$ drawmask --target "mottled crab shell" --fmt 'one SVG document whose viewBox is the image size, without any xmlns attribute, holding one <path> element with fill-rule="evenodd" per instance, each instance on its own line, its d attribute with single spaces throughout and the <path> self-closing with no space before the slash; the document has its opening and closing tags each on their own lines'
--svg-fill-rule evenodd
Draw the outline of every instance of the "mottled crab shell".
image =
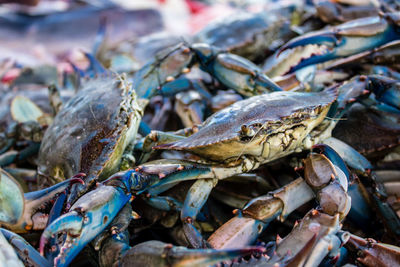
<svg viewBox="0 0 400 267">
<path fill-rule="evenodd" d="M 135 138 L 144 108 L 138 104 L 135 92 L 131 89 L 131 85 L 126 82 L 124 78 L 116 75 L 107 75 L 87 81 L 79 92 L 65 104 L 45 133 L 39 152 L 38 172 L 42 177 L 40 181 L 40 186 L 45 187 L 59 182 L 81 172 L 87 174 L 89 180 L 94 177 L 104 178 L 116 171 L 123 152 L 129 142 Z"/>
<path fill-rule="evenodd" d="M 199 155 L 205 159 L 223 162 L 236 159 L 242 155 L 251 155 L 263 162 L 272 160 L 289 154 L 305 147 L 304 141 L 311 131 L 317 127 L 324 119 L 331 104 L 337 97 L 337 91 L 334 87 L 324 91 L 308 93 L 304 92 L 276 92 L 252 97 L 238 102 L 214 114 L 205 121 L 198 132 L 184 139 L 175 142 L 154 147 L 156 149 L 184 150 Z"/>
<path fill-rule="evenodd" d="M 205 27 L 194 36 L 194 42 L 201 43 L 206 43 L 215 46 L 219 48 L 252 60 L 265 56 L 265 51 L 267 51 L 273 43 L 286 35 L 290 38 L 289 24 L 285 16 L 281 16 L 276 12 L 272 12 L 268 16 L 264 14 L 253 14 L 243 12 L 228 17 L 224 17 L 220 20 L 216 20 Z"/>
</svg>

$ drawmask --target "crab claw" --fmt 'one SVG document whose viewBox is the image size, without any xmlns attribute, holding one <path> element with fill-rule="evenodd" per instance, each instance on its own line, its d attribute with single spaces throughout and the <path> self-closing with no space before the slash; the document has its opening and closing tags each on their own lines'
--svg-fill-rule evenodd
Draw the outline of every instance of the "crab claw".
<svg viewBox="0 0 400 267">
<path fill-rule="evenodd" d="M 20 236 L 12 232 L 2 228 L 0 228 L 0 232 L 1 232 L 8 242 L 14 249 L 14 250 L 26 266 L 51 266 L 50 262 L 49 262 L 40 255 L 37 250 L 30 245 L 27 241 Z"/>
<path fill-rule="evenodd" d="M 324 46 L 322 50 L 308 58 L 303 59 L 298 65 L 292 67 L 292 72 L 309 65 L 320 63 L 342 57 L 350 56 L 379 47 L 385 44 L 400 38 L 400 34 L 398 28 L 396 14 L 384 14 L 386 15 L 358 19 L 350 21 L 327 30 L 318 31 L 303 35 L 293 39 L 280 48 L 277 55 L 288 49 L 292 49 L 300 46 L 304 46 L 312 44 Z"/>
<path fill-rule="evenodd" d="M 17 223 L 22 216 L 24 209 L 24 197 L 22 189 L 17 181 L 9 174 L 2 169 L 0 169 L 0 193 L 1 197 L 0 202 L 0 223 L 4 223 L 12 225 Z"/>
<path fill-rule="evenodd" d="M 248 255 L 254 253 L 264 253 L 264 248 L 260 247 L 250 247 L 238 249 L 214 250 L 216 249 L 188 249 L 184 247 L 178 247 L 158 241 L 148 241 L 139 244 L 130 249 L 122 258 L 121 262 L 121 266 L 206 266 L 213 265 L 222 261 L 228 260 Z"/>
<path fill-rule="evenodd" d="M 101 184 L 94 190 L 84 195 L 75 202 L 68 213 L 64 214 L 48 225 L 41 236 L 39 249 L 41 254 L 45 255 L 45 248 L 48 243 L 54 244 L 56 239 L 57 234 L 66 232 L 66 237 L 62 239 L 64 243 L 58 248 L 60 252 L 54 259 L 54 265 L 59 266 L 67 266 L 84 247 L 107 227 L 122 208 L 131 198 L 130 188 L 131 184 L 130 180 L 134 171 L 130 170 L 125 172 L 115 174 Z"/>
<path fill-rule="evenodd" d="M 377 100 L 386 104 L 398 110 L 400 109 L 400 85 L 398 80 L 379 75 L 370 75 L 369 78 L 372 88 Z"/>
<path fill-rule="evenodd" d="M 1 208 L 0 219 L 0 223 L 4 224 L 8 228 L 14 232 L 22 233 L 32 230 L 39 230 L 44 229 L 47 223 L 48 215 L 46 210 L 53 202 L 56 197 L 63 192 L 73 184 L 84 182 L 79 178 L 72 178 L 45 189 L 24 194 L 18 183 L 8 174 L 4 171 L 0 169 L 1 175 L 0 188 L 2 197 L 0 201 Z"/>
<path fill-rule="evenodd" d="M 346 247 L 353 251 L 357 251 L 357 261 L 366 266 L 397 266 L 400 262 L 400 248 L 389 244 L 379 243 L 372 239 L 364 239 L 352 234 L 351 234 L 349 240 L 346 245 Z"/>
</svg>

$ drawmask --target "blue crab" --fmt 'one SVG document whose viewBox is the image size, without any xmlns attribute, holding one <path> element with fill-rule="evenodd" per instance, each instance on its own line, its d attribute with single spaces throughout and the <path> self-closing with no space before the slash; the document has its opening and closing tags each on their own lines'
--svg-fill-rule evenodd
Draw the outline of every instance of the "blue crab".
<svg viewBox="0 0 400 267">
<path fill-rule="evenodd" d="M 172 143 L 156 146 L 155 149 L 169 149 L 189 151 L 208 160 L 211 164 L 203 160 L 198 163 L 194 161 L 170 160 L 164 160 L 149 162 L 138 167 L 130 174 L 135 176 L 136 187 L 133 192 L 139 193 L 148 192 L 154 196 L 183 180 L 197 179 L 190 190 L 184 204 L 181 215 L 187 234 L 192 243 L 196 243 L 199 238 L 192 223 L 218 179 L 223 179 L 238 173 L 248 172 L 263 164 L 297 151 L 308 148 L 329 136 L 330 132 L 335 121 L 325 119 L 332 104 L 336 100 L 338 91 L 335 87 L 318 93 L 278 92 L 257 96 L 238 102 L 214 114 L 203 124 L 198 132 L 188 137 Z M 198 243 L 193 246 L 203 246 Z"/>
<path fill-rule="evenodd" d="M 137 99 L 134 91 L 124 77 L 108 73 L 99 75 L 84 82 L 83 86 L 76 95 L 63 105 L 62 109 L 58 112 L 53 122 L 46 131 L 39 151 L 38 172 L 41 177 L 39 181 L 41 187 L 54 184 L 78 173 L 87 173 L 85 180 L 88 186 L 97 178 L 104 179 L 117 171 L 124 150 L 129 143 L 135 139 L 143 111 L 143 105 Z"/>
<path fill-rule="evenodd" d="M 266 56 L 266 52 L 274 50 L 274 46 L 276 47 L 282 44 L 295 34 L 290 29 L 290 21 L 287 19 L 295 12 L 296 7 L 290 5 L 286 8 L 281 8 L 278 10 L 272 10 L 268 15 L 264 12 L 254 14 L 242 12 L 233 15 L 211 23 L 193 36 L 193 42 L 206 43 L 228 51 L 231 53 L 247 58 L 253 61 L 255 60 L 259 61 Z"/>
<path fill-rule="evenodd" d="M 184 156 L 185 160 L 172 160 L 168 159 L 148 162 L 136 168 L 137 173 L 143 177 L 150 187 L 144 191 L 154 196 L 173 186 L 180 181 L 186 180 L 197 179 L 189 191 L 181 212 L 181 218 L 184 223 L 185 233 L 194 246 L 203 246 L 204 244 L 196 243 L 198 236 L 192 227 L 192 223 L 217 181 L 239 173 L 248 172 L 256 169 L 261 165 L 283 157 L 292 153 L 311 148 L 315 144 L 329 141 L 335 143 L 330 137 L 331 133 L 337 122 L 334 118 L 341 117 L 350 104 L 357 98 L 361 100 L 368 97 L 369 82 L 368 77 L 359 76 L 337 88 L 333 87 L 321 92 L 310 93 L 290 92 L 277 92 L 257 96 L 237 102 L 211 116 L 191 134 L 187 137 L 153 132 L 145 139 L 144 148 L 151 147 L 155 150 L 174 150 L 192 154 Z M 346 156 L 346 161 L 352 166 L 362 168 L 364 159 L 360 154 L 351 152 L 351 148 L 340 142 L 339 150 L 355 156 L 351 158 Z"/>
</svg>

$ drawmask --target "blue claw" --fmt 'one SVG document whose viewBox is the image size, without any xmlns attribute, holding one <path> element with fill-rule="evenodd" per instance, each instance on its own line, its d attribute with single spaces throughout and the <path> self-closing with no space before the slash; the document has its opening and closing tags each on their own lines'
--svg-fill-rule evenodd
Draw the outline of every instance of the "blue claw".
<svg viewBox="0 0 400 267">
<path fill-rule="evenodd" d="M 250 96 L 272 91 L 283 91 L 280 87 L 266 76 L 262 72 L 260 68 L 250 61 L 244 58 L 228 53 L 223 52 L 215 47 L 205 44 L 194 44 L 191 48 L 198 58 L 200 63 L 201 69 L 209 73 L 227 87 L 231 88 L 243 95 Z"/>
<path fill-rule="evenodd" d="M 398 110 L 400 109 L 400 86 L 397 80 L 391 79 L 387 77 L 378 75 L 370 75 L 369 78 L 372 88 L 377 100 L 386 104 Z"/>
<path fill-rule="evenodd" d="M 0 205 L 2 208 L 0 214 L 0 221 L 10 229 L 15 232 L 22 233 L 31 230 L 39 230 L 44 229 L 48 220 L 46 206 L 51 203 L 58 195 L 64 192 L 73 184 L 78 183 L 84 183 L 81 179 L 76 177 L 66 180 L 51 187 L 38 191 L 31 192 L 23 194 L 23 193 L 19 186 L 10 175 L 1 170 L 1 175 L 0 192 L 3 197 L 0 200 Z"/>
<path fill-rule="evenodd" d="M 68 213 L 64 214 L 49 225 L 43 232 L 40 242 L 40 253 L 44 256 L 46 244 L 55 240 L 57 234 L 65 231 L 67 234 L 62 245 L 59 249 L 60 253 L 54 260 L 54 264 L 58 266 L 67 266 L 84 247 L 107 227 L 122 208 L 131 198 L 131 189 L 137 185 L 136 180 L 131 180 L 137 178 L 132 170 L 115 174 L 105 181 L 94 190 L 84 195 L 75 202 Z"/>
<path fill-rule="evenodd" d="M 350 172 L 347 167 L 344 161 L 343 160 L 336 151 L 329 146 L 325 144 L 317 144 L 312 147 L 312 151 L 315 152 L 317 151 L 321 154 L 325 155 L 332 163 L 340 168 L 346 176 L 349 181 L 350 179 Z"/>
<path fill-rule="evenodd" d="M 25 265 L 26 266 L 44 266 L 42 267 L 52 266 L 49 262 L 40 255 L 35 248 L 34 248 L 24 239 L 20 236 L 12 232 L 2 228 L 0 228 L 1 233 L 2 233 L 9 243 L 14 249 L 18 255 Z"/>
<path fill-rule="evenodd" d="M 350 146 L 347 144 L 335 138 L 332 137 L 325 140 L 324 139 L 324 143 L 332 147 L 335 147 L 335 149 L 340 156 L 346 163 L 350 167 L 363 173 L 369 170 L 373 167 L 369 161 L 362 155 Z"/>
<path fill-rule="evenodd" d="M 400 39 L 399 25 L 397 25 L 398 21 L 396 13 L 390 13 L 383 16 L 370 17 L 358 19 L 339 25 L 328 30 L 318 31 L 303 35 L 293 39 L 281 47 L 277 55 L 288 49 L 292 49 L 297 47 L 311 44 L 318 45 L 323 45 L 327 47 L 321 54 L 315 54 L 308 58 L 304 59 L 297 65 L 292 67 L 291 72 L 295 71 L 309 65 L 320 63 L 330 60 L 353 55 L 379 47 L 392 41 Z"/>
</svg>

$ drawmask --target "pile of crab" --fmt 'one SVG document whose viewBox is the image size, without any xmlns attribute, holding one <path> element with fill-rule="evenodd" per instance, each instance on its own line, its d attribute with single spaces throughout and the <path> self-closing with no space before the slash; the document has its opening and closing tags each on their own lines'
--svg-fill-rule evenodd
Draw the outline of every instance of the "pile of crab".
<svg viewBox="0 0 400 267">
<path fill-rule="evenodd" d="M 83 54 L 89 65 L 84 71 L 71 63 L 72 71 L 61 74 L 49 66 L 32 68 L 5 63 L 1 65 L 0 156 L 0 266 L 206 266 L 218 264 L 238 266 L 400 266 L 400 141 L 400 9 L 396 2 L 362 3 L 356 6 L 338 1 L 314 1 L 314 5 L 300 4 L 283 6 L 261 13 L 241 13 L 210 24 L 198 33 L 185 39 L 164 35 L 146 36 L 130 46 L 111 46 L 103 42 L 100 49 Z M 146 55 L 146 62 L 135 57 L 135 49 Z"/>
</svg>

